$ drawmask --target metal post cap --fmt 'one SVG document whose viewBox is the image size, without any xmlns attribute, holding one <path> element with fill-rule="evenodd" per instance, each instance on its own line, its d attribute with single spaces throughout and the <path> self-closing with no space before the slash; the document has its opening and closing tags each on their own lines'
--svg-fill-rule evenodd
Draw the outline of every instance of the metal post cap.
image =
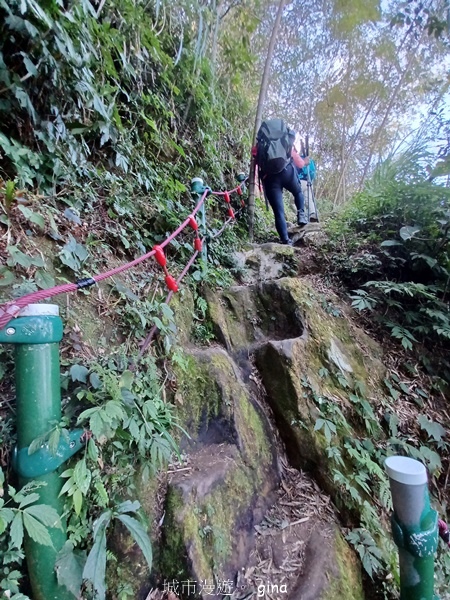
<svg viewBox="0 0 450 600">
<path fill-rule="evenodd" d="M 407 485 L 423 485 L 427 483 L 427 472 L 425 466 L 419 461 L 408 457 L 400 456 L 390 456 L 385 461 L 385 465 L 389 478 L 399 483 Z"/>
<path fill-rule="evenodd" d="M 191 180 L 191 192 L 200 194 L 204 192 L 205 188 L 204 184 L 203 179 L 199 178 L 200 177 L 196 177 Z"/>
<path fill-rule="evenodd" d="M 18 316 L 59 316 L 59 306 L 55 304 L 30 304 L 21 310 Z"/>
</svg>

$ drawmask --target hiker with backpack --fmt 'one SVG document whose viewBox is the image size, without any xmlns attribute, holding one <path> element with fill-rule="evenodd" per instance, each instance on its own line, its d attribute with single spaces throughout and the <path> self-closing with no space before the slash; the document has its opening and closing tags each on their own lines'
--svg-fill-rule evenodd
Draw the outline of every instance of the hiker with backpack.
<svg viewBox="0 0 450 600">
<path fill-rule="evenodd" d="M 273 211 L 275 219 L 275 225 L 282 244 L 293 245 L 288 234 L 283 201 L 283 190 L 285 189 L 292 193 L 297 210 L 297 223 L 302 226 L 308 223 L 304 210 L 304 198 L 297 174 L 297 168 L 302 168 L 309 163 L 309 158 L 302 159 L 293 146 L 295 138 L 295 132 L 288 128 L 282 119 L 272 119 L 263 121 L 257 135 L 257 144 L 253 150 L 259 170 L 259 178 L 263 185 L 265 196 Z"/>
</svg>

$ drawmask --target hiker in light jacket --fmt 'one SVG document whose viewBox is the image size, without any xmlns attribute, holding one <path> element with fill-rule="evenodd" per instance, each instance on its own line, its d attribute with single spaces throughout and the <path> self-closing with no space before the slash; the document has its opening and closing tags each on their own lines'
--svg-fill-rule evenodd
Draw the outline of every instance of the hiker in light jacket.
<svg viewBox="0 0 450 600">
<path fill-rule="evenodd" d="M 318 222 L 318 216 L 314 194 L 313 185 L 313 180 L 315 179 L 316 169 L 314 160 L 310 158 L 309 164 L 303 168 L 297 168 L 298 176 L 305 202 L 305 211 L 310 222 Z M 304 158 L 303 154 L 301 158 Z"/>
</svg>

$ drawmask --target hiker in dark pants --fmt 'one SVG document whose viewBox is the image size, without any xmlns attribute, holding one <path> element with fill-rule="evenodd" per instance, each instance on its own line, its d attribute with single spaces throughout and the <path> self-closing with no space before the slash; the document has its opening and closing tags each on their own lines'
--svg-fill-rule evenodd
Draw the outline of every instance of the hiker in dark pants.
<svg viewBox="0 0 450 600">
<path fill-rule="evenodd" d="M 294 148 L 291 155 L 292 159 L 282 171 L 276 174 L 268 175 L 263 179 L 263 183 L 267 199 L 274 213 L 276 229 L 280 237 L 281 243 L 291 245 L 292 241 L 289 238 L 285 216 L 283 198 L 283 188 L 293 194 L 294 200 L 297 210 L 297 221 L 298 225 L 305 225 L 307 221 L 304 209 L 304 198 L 300 184 L 298 180 L 296 167 L 301 168 L 307 164 L 307 159 L 301 159 Z"/>
<path fill-rule="evenodd" d="M 307 222 L 304 210 L 304 199 L 300 185 L 298 181 L 296 167 L 301 168 L 309 164 L 309 157 L 302 159 L 294 147 L 295 132 L 288 127 L 282 119 L 275 119 L 263 120 L 256 136 L 256 145 L 251 149 L 259 170 L 259 177 L 263 185 L 266 198 L 274 213 L 276 228 L 282 243 L 292 245 L 288 235 L 283 202 L 283 189 L 290 191 L 293 195 L 297 210 L 297 223 L 304 226 Z"/>
</svg>

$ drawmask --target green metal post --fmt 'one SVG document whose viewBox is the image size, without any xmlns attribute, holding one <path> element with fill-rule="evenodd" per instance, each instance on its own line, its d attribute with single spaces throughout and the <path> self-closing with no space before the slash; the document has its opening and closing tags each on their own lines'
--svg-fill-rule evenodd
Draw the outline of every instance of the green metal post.
<svg viewBox="0 0 450 600">
<path fill-rule="evenodd" d="M 394 510 L 391 521 L 394 540 L 399 550 L 400 576 L 400 600 L 439 600 L 434 594 L 434 558 L 438 545 L 438 516 L 436 511 L 431 509 L 428 491 L 426 470 L 423 464 L 416 460 L 401 456 L 393 456 L 386 459 L 385 464 L 389 476 Z"/>
<path fill-rule="evenodd" d="M 80 448 L 82 431 L 73 432 L 70 441 L 61 441 L 55 456 L 51 454 L 45 443 L 37 453 L 29 455 L 27 449 L 33 440 L 48 433 L 54 423 L 61 420 L 59 346 L 63 333 L 63 325 L 56 305 L 37 305 L 30 306 L 0 331 L 0 343 L 10 343 L 15 345 L 17 436 L 16 466 L 21 487 L 32 480 L 46 484 L 37 490 L 40 497 L 38 503 L 53 506 L 61 516 L 64 509 L 59 495 L 62 485 L 62 480 L 55 469 Z M 56 555 L 67 539 L 65 531 L 58 528 L 50 528 L 49 533 L 54 547 L 45 546 L 37 543 L 27 535 L 25 539 L 25 551 L 29 575 L 33 593 L 33 600 L 73 600 L 73 595 L 64 587 L 58 586 L 55 569 Z"/>
<path fill-rule="evenodd" d="M 207 250 L 206 235 L 207 231 L 206 224 L 206 198 L 202 205 L 199 211 L 200 216 L 201 224 L 200 230 L 203 237 L 203 242 L 201 254 L 201 257 L 205 264 L 207 260 Z M 191 180 L 191 192 L 193 196 L 195 201 L 197 202 L 202 194 L 208 189 L 201 178 L 196 177 Z"/>
<path fill-rule="evenodd" d="M 245 192 L 246 188 L 245 182 L 247 178 L 245 174 L 246 173 L 241 172 L 239 173 L 238 173 L 236 177 L 237 181 L 241 184 L 240 186 L 242 191 Z"/>
</svg>

